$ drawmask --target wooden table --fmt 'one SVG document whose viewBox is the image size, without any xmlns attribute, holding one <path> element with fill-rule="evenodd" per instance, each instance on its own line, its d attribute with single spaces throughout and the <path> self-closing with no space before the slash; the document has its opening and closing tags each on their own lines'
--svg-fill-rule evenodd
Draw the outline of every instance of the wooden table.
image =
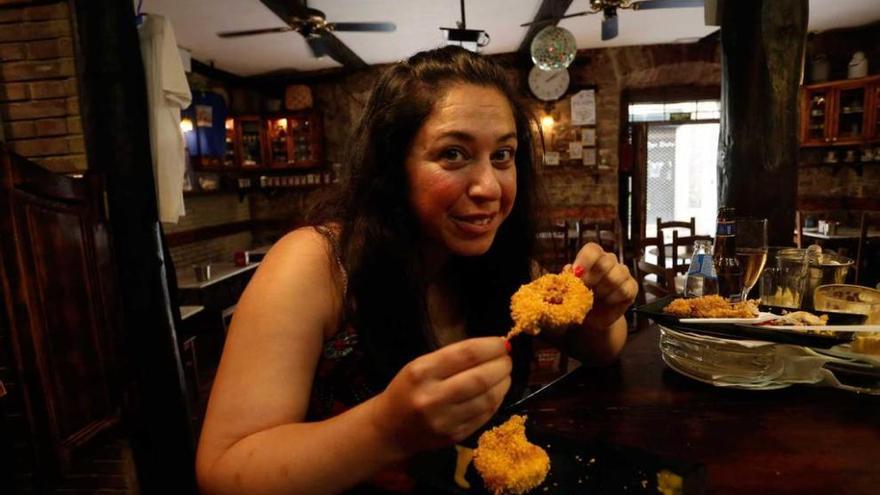
<svg viewBox="0 0 880 495">
<path fill-rule="evenodd" d="M 596 369 L 580 368 L 529 402 L 525 411 L 536 425 L 576 439 L 589 440 L 600 438 L 616 444 L 642 449 L 661 455 L 706 465 L 707 494 L 878 494 L 880 488 L 880 397 L 860 395 L 834 389 L 796 386 L 774 391 L 746 391 L 714 387 L 685 377 L 666 367 L 658 349 L 659 330 L 654 324 L 645 329 L 630 336 L 630 341 L 616 366 Z"/>
</svg>

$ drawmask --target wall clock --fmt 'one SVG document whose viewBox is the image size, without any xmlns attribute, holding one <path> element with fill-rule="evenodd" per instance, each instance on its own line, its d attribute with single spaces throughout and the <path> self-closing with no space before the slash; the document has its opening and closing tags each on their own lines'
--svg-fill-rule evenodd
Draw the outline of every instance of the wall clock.
<svg viewBox="0 0 880 495">
<path fill-rule="evenodd" d="M 570 76 L 568 70 L 564 68 L 562 69 L 545 71 L 536 65 L 531 70 L 528 77 L 528 82 L 529 88 L 535 97 L 543 101 L 553 101 L 558 99 L 565 94 L 568 89 L 570 81 Z"/>
</svg>

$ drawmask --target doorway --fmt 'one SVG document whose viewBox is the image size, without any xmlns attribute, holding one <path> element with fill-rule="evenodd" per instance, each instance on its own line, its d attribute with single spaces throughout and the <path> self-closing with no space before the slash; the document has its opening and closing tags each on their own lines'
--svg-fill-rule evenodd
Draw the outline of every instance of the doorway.
<svg viewBox="0 0 880 495">
<path fill-rule="evenodd" d="M 625 230 L 634 247 L 639 246 L 643 238 L 656 236 L 656 218 L 666 221 L 696 219 L 696 234 L 713 235 L 717 208 L 717 157 L 720 109 L 720 103 L 716 92 L 712 95 L 691 99 L 679 98 L 667 101 L 630 99 L 626 106 L 628 124 L 624 138 L 630 158 L 629 177 L 622 177 L 620 204 L 627 205 Z"/>
</svg>

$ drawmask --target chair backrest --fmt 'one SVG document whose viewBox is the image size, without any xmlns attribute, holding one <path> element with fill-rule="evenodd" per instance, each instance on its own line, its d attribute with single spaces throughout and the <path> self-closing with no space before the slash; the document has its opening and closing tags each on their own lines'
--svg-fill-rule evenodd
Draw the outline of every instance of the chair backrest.
<svg viewBox="0 0 880 495">
<path fill-rule="evenodd" d="M 553 222 L 540 228 L 537 234 L 535 255 L 538 262 L 547 272 L 557 273 L 561 271 L 565 264 L 569 263 L 574 259 L 570 253 L 571 238 L 569 232 L 569 221 L 562 220 Z"/>
<path fill-rule="evenodd" d="M 855 266 L 855 284 L 859 284 L 865 281 L 865 273 L 868 267 L 869 255 L 870 250 L 868 244 L 873 232 L 876 240 L 877 236 L 876 231 L 880 230 L 880 211 L 864 211 L 861 216 L 860 229 Z M 880 244 L 880 239 L 877 239 L 877 243 Z"/>
<path fill-rule="evenodd" d="M 666 267 L 665 246 L 662 240 L 658 237 L 642 239 L 633 258 L 633 273 L 640 287 L 637 297 L 637 304 L 641 305 L 647 302 L 646 297 L 647 293 L 658 298 L 675 292 L 674 283 L 674 273 L 671 269 Z M 653 263 L 645 260 L 645 253 L 656 253 L 657 262 Z M 654 275 L 657 280 L 652 280 L 646 277 Z"/>
<path fill-rule="evenodd" d="M 685 231 L 687 235 L 695 235 L 695 217 L 691 217 L 689 221 L 679 221 L 675 220 L 663 222 L 658 216 L 656 221 L 657 227 L 656 234 L 663 242 L 668 244 L 668 239 L 671 239 L 672 232 L 678 232 L 681 230 Z M 666 235 L 668 230 L 670 235 Z"/>
<path fill-rule="evenodd" d="M 619 262 L 624 262 L 622 229 L 620 219 L 615 217 L 607 219 L 580 219 L 578 222 L 578 236 L 577 249 L 581 247 L 587 242 L 595 242 L 608 252 L 616 253 Z"/>
<path fill-rule="evenodd" d="M 699 235 L 679 236 L 677 231 L 673 231 L 673 238 L 671 246 L 671 252 L 666 254 L 671 256 L 671 263 L 668 263 L 674 273 L 686 273 L 689 268 L 691 258 L 693 254 L 693 247 L 696 241 L 706 241 L 713 242 L 713 237 L 705 235 Z"/>
</svg>

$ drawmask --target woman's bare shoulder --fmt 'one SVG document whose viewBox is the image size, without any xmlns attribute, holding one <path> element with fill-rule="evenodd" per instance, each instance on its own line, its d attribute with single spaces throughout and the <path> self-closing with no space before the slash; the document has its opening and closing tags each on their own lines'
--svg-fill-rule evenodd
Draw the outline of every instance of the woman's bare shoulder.
<svg viewBox="0 0 880 495">
<path fill-rule="evenodd" d="M 309 306 L 320 313 L 325 321 L 324 329 L 325 337 L 335 332 L 341 306 L 342 286 L 339 270 L 331 241 L 314 227 L 303 227 L 288 233 L 273 245 L 264 258 L 248 289 L 253 292 L 252 296 L 263 298 L 275 298 L 280 294 L 299 299 L 308 299 Z"/>
</svg>

